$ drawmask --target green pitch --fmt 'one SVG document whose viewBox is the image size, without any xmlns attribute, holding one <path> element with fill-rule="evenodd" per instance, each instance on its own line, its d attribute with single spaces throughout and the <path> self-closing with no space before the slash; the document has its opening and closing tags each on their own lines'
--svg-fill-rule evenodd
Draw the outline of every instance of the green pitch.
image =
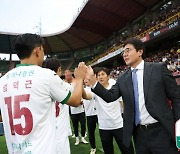
<svg viewBox="0 0 180 154">
<path fill-rule="evenodd" d="M 0 136 L 0 154 L 7 154 L 8 152 L 7 151 L 5 137 L 4 136 Z"/>
<path fill-rule="evenodd" d="M 80 143 L 80 144 L 76 146 L 74 145 L 75 141 L 75 138 L 69 137 L 70 141 L 71 150 L 71 154 L 89 154 L 90 152 L 90 148 L 91 150 L 90 144 L 84 144 Z M 96 129 L 96 142 L 97 150 L 96 154 L 103 154 L 103 151 L 101 143 L 98 129 Z M 0 154 L 7 154 L 7 151 L 5 138 L 4 136 L 0 136 Z M 120 152 L 118 148 L 116 143 L 114 141 L 114 153 L 116 154 L 120 154 Z M 86 137 L 86 138 L 88 142 L 88 137 Z"/>
</svg>

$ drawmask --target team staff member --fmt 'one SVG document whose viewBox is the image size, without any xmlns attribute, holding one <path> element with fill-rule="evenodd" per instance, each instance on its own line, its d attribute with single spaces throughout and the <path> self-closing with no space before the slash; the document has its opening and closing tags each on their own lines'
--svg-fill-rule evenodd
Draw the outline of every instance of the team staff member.
<svg viewBox="0 0 180 154">
<path fill-rule="evenodd" d="M 89 140 L 91 147 L 91 149 L 90 154 L 95 154 L 96 152 L 96 143 L 95 136 L 96 124 L 98 123 L 97 112 L 96 108 L 95 101 L 94 99 L 90 99 L 90 100 L 83 99 L 84 109 L 85 107 L 85 112 L 87 119 L 88 134 Z M 85 85 L 85 89 L 84 87 L 85 92 L 90 93 L 91 91 L 90 85 L 91 87 L 89 80 L 85 79 L 84 81 Z"/>
<path fill-rule="evenodd" d="M 163 64 L 159 63 L 150 63 L 144 62 L 142 57 L 144 50 L 144 46 L 141 40 L 135 39 L 129 39 L 124 43 L 122 55 L 125 62 L 130 67 L 127 71 L 120 75 L 115 85 L 109 90 L 105 89 L 102 85 L 98 83 L 96 85 L 96 79 L 93 73 L 93 71 L 90 66 L 86 77 L 90 79 L 93 86 L 93 91 L 107 102 L 111 102 L 122 96 L 124 103 L 124 114 L 123 141 L 125 146 L 128 147 L 130 143 L 133 134 L 134 137 L 135 145 L 137 154 L 147 154 L 154 153 L 163 154 L 167 153 L 170 154 L 174 154 L 179 153 L 175 145 L 174 133 L 174 129 L 175 123 L 180 117 L 180 90 L 176 83 L 175 79 L 169 71 Z M 172 101 L 172 105 L 173 109 L 172 110 L 168 103 L 168 99 Z"/>
<path fill-rule="evenodd" d="M 86 126 L 86 122 L 85 111 L 83 106 L 82 104 L 77 107 L 70 107 L 70 113 L 74 131 L 76 142 L 75 140 L 75 145 L 79 145 L 80 142 L 79 137 L 79 131 L 78 133 L 79 125 L 79 121 L 81 125 L 81 142 L 85 144 L 87 144 L 88 143 L 85 138 Z M 74 87 L 76 83 L 76 80 L 73 78 L 72 73 L 70 70 L 65 70 L 65 81 L 67 82 L 71 85 L 71 89 L 72 91 L 75 90 Z"/>
<path fill-rule="evenodd" d="M 131 146 L 128 148 L 127 149 L 124 145 L 123 147 L 123 120 L 121 114 L 121 110 L 120 99 L 110 103 L 105 102 L 103 99 L 98 96 L 93 94 L 94 93 L 88 93 L 84 94 L 83 92 L 83 96 L 85 99 L 89 99 L 94 98 L 95 100 L 97 110 L 97 114 L 99 127 L 100 136 L 103 148 L 105 154 L 114 154 L 113 138 L 114 138 L 122 154 L 133 154 L 134 152 L 132 144 L 131 142 Z M 104 88 L 109 89 L 114 85 L 111 83 L 109 83 L 110 71 L 109 69 L 103 67 L 98 69 L 96 75 L 98 80 L 100 84 L 102 84 Z"/>
<path fill-rule="evenodd" d="M 78 107 L 70 107 L 71 113 L 71 118 L 74 130 L 76 142 L 75 141 L 75 145 L 79 145 L 79 142 L 80 144 L 78 129 L 79 131 L 79 122 L 81 126 L 81 142 L 85 144 L 89 144 L 88 143 L 85 138 L 86 126 L 86 122 L 85 111 L 83 105 L 79 105 Z"/>
<path fill-rule="evenodd" d="M 8 153 L 12 154 L 20 154 L 18 153 L 29 154 L 31 153 L 36 154 L 57 154 L 56 127 L 55 108 L 54 104 L 55 100 L 61 103 L 75 106 L 79 105 L 81 101 L 83 85 L 83 81 L 86 71 L 84 63 L 80 63 L 78 67 L 75 72 L 76 84 L 74 92 L 71 94 L 69 90 L 63 87 L 62 80 L 60 80 L 58 75 L 53 71 L 40 67 L 42 65 L 44 57 L 44 40 L 39 35 L 33 34 L 24 34 L 18 36 L 15 41 L 15 47 L 14 47 L 21 62 L 21 64 L 4 75 L 0 80 L 0 105 L 4 126 L 6 141 L 8 149 Z"/>
</svg>

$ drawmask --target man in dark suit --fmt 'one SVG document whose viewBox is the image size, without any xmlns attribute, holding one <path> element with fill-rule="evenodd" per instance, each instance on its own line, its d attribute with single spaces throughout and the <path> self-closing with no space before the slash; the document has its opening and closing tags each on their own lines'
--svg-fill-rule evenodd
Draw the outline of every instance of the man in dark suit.
<svg viewBox="0 0 180 154">
<path fill-rule="evenodd" d="M 174 154 L 179 152 L 175 145 L 174 127 L 177 120 L 180 119 L 180 90 L 176 83 L 176 82 L 172 75 L 164 65 L 160 63 L 150 63 L 144 62 L 142 57 L 144 49 L 144 46 L 141 40 L 135 39 L 129 39 L 124 43 L 122 55 L 125 62 L 130 67 L 127 71 L 120 75 L 116 83 L 110 90 L 106 90 L 101 84 L 96 81 L 93 71 L 91 67 L 88 68 L 87 74 L 87 78 L 89 78 L 92 85 L 93 92 L 94 92 L 101 97 L 107 102 L 112 102 L 122 96 L 124 103 L 124 112 L 123 141 L 125 146 L 129 147 L 132 136 L 133 134 L 137 154 Z M 172 107 L 168 104 L 168 100 L 172 100 Z"/>
</svg>

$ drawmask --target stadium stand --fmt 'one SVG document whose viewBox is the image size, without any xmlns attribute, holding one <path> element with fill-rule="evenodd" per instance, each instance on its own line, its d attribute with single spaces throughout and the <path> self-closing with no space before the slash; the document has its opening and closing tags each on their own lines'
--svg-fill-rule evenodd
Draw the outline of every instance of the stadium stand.
<svg viewBox="0 0 180 154">
<path fill-rule="evenodd" d="M 45 38 L 49 49 L 52 48 L 50 53 L 48 53 L 49 55 L 58 57 L 62 62 L 63 70 L 68 69 L 73 70 L 77 65 L 79 61 L 84 61 L 88 64 L 92 64 L 96 62 L 100 59 L 110 54 L 115 52 L 122 47 L 122 44 L 124 40 L 130 37 L 137 37 L 142 39 L 143 41 L 148 43 L 155 39 L 157 42 L 160 37 L 166 33 L 167 36 L 170 35 L 169 33 L 175 30 L 173 33 L 179 32 L 180 26 L 179 24 L 180 20 L 180 3 L 178 0 L 172 1 L 167 0 L 155 3 L 157 2 L 152 3 L 152 6 L 147 8 L 141 16 L 135 19 L 131 23 L 127 23 L 125 27 L 115 31 L 111 33 L 110 37 L 106 37 L 105 41 L 102 41 L 90 47 L 78 50 L 73 50 L 69 49 L 68 53 L 64 48 L 63 52 L 57 51 L 61 49 L 54 43 L 52 45 L 56 47 L 51 47 L 50 43 L 57 40 L 61 40 L 60 36 L 58 36 L 58 39 L 52 38 Z M 9 63 L 2 60 L 0 60 L 1 66 L 0 70 L 1 74 L 7 72 L 9 68 Z M 5 41 L 5 37 L 3 34 L 0 38 L 1 38 L 2 42 L 7 45 L 9 44 Z M 68 34 L 73 31 L 69 31 L 65 35 L 69 40 Z M 13 38 L 9 37 L 11 42 L 13 41 L 14 35 Z M 104 65 L 102 64 L 96 63 L 96 65 Z M 5 49 L 4 45 L 1 50 Z M 61 43 L 61 48 L 64 46 Z M 120 56 L 115 54 L 118 58 Z M 107 64 L 109 61 L 107 57 Z M 81 38 L 81 41 L 84 40 L 83 38 Z M 55 51 L 53 54 L 53 50 Z M 93 38 L 95 41 L 94 37 Z"/>
</svg>

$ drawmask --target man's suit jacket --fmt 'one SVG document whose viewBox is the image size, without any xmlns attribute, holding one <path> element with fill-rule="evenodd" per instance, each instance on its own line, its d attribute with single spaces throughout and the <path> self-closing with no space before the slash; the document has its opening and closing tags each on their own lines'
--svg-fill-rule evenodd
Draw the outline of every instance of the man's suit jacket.
<svg viewBox="0 0 180 154">
<path fill-rule="evenodd" d="M 145 62 L 144 67 L 144 74 L 143 79 L 144 93 L 145 105 L 149 114 L 161 124 L 165 129 L 170 136 L 174 139 L 174 125 L 176 120 L 180 119 L 180 89 L 177 85 L 176 81 L 172 75 L 166 67 L 166 66 L 161 63 L 149 63 Z M 103 98 L 107 102 L 111 102 L 117 99 L 122 96 L 124 104 L 124 113 L 123 117 L 124 121 L 123 130 L 123 141 L 124 145 L 128 147 L 130 143 L 132 137 L 134 125 L 134 99 L 132 79 L 132 73 L 130 69 L 120 75 L 116 83 L 110 90 L 106 90 L 99 82 L 93 90 L 96 94 Z M 172 101 L 172 110 L 168 102 L 168 99 Z"/>
</svg>

